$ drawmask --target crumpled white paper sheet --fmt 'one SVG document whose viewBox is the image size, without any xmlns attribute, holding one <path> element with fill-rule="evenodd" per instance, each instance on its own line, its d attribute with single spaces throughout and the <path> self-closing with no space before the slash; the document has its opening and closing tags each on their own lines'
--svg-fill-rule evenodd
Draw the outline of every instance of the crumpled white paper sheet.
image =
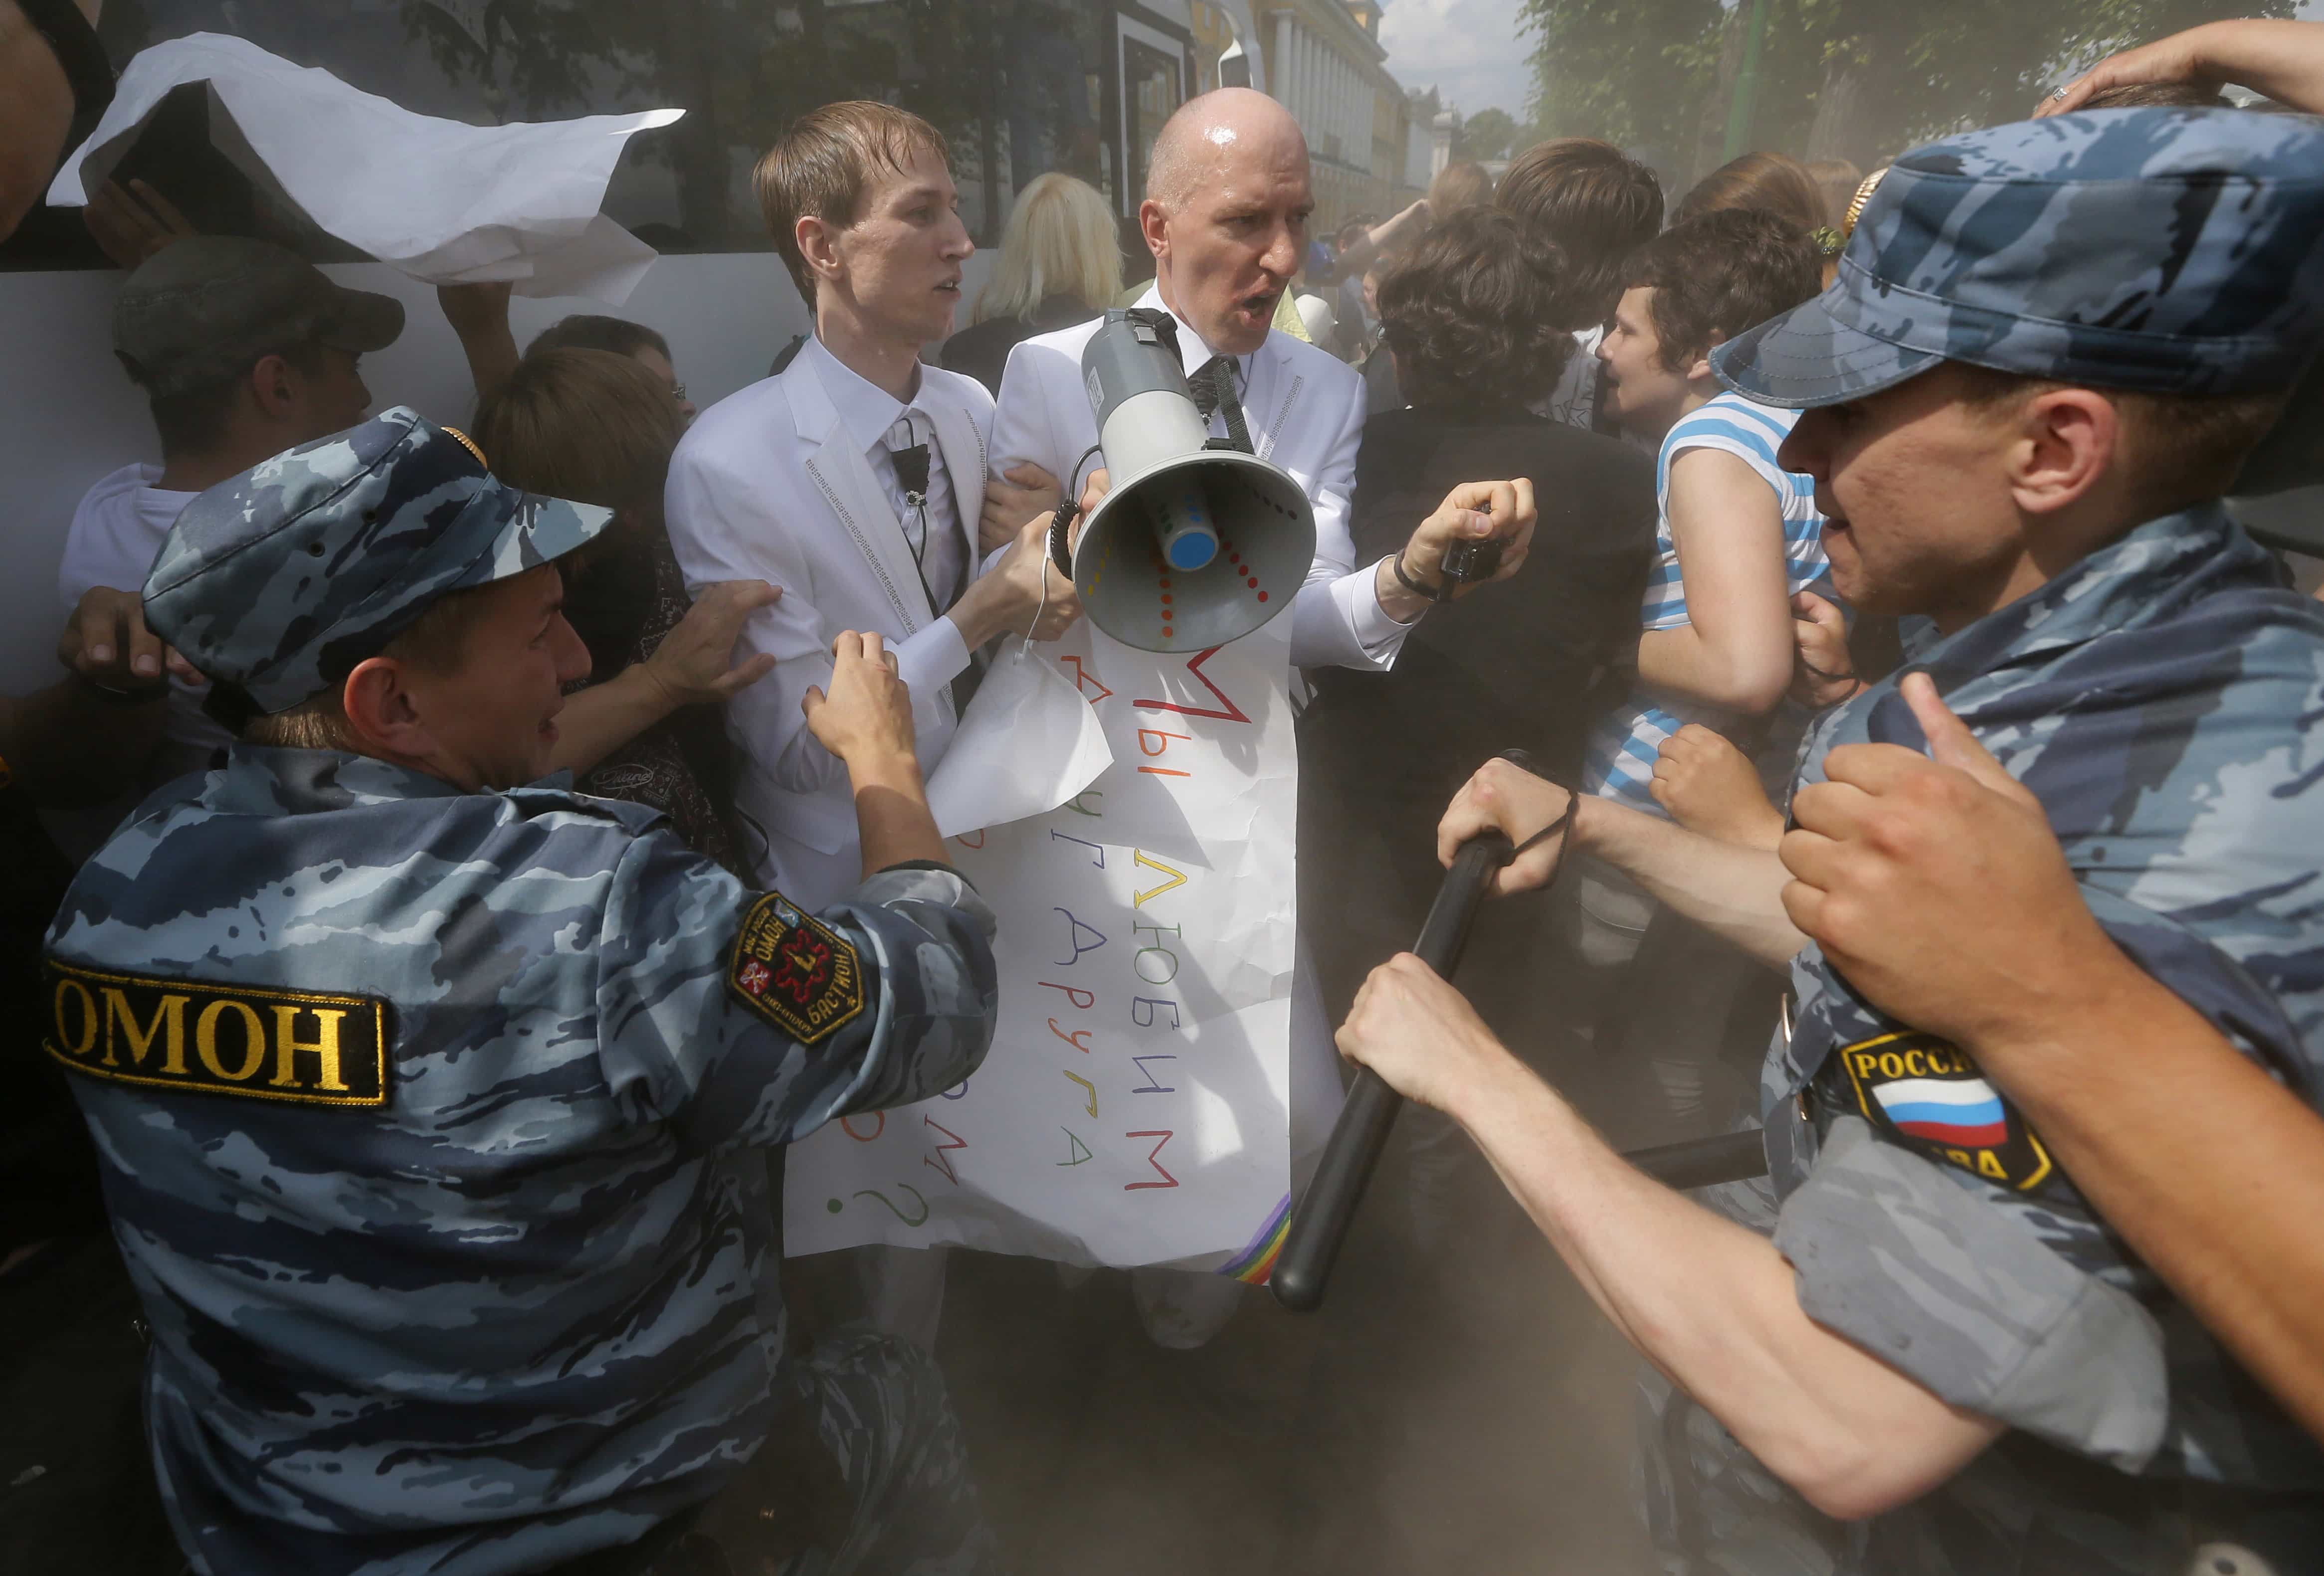
<svg viewBox="0 0 2324 1576">
<path fill-rule="evenodd" d="M 1111 766 L 1114 758 L 1101 721 L 1069 680 L 1027 641 L 1008 644 L 985 677 L 927 784 L 927 798 L 941 834 L 949 838 L 1043 814 L 1072 799 Z"/>
<path fill-rule="evenodd" d="M 599 212 L 612 172 L 629 135 L 678 121 L 683 109 L 484 127 L 413 114 L 383 98 L 356 90 L 321 69 L 298 67 L 240 38 L 197 32 L 141 51 L 124 69 L 113 103 L 88 141 L 69 160 L 48 192 L 51 206 L 80 207 L 110 174 L 165 94 L 186 82 L 208 82 L 215 145 L 263 189 L 330 234 L 423 281 L 438 284 L 509 281 L 521 296 L 588 296 L 618 306 L 659 254 Z"/>
</svg>

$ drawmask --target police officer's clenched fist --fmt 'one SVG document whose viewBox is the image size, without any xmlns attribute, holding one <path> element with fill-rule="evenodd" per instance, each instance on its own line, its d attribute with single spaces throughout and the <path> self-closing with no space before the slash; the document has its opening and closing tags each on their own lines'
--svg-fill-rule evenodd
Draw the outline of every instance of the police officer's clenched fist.
<svg viewBox="0 0 2324 1576">
<path fill-rule="evenodd" d="M 1792 801 L 1795 825 L 1778 850 L 1794 879 L 1782 895 L 1788 915 L 1877 1006 L 1906 1024 L 1964 1045 L 1985 1045 L 2024 1021 L 2052 1013 L 2074 993 L 2100 989 L 2125 961 L 2090 915 L 2038 800 L 2004 770 L 1944 705 L 1925 674 L 1906 677 L 1900 689 L 1931 742 L 1928 756 L 1897 745 L 1868 744 L 1836 748 L 1827 759 L 1827 781 L 1801 788 Z"/>
<path fill-rule="evenodd" d="M 1570 829 L 1570 815 L 1577 806 L 1573 792 L 1536 776 L 1508 760 L 1496 757 L 1480 767 L 1449 805 L 1437 831 L 1440 861 L 1448 870 L 1462 846 L 1484 832 L 1499 831 L 1523 851 L 1493 876 L 1490 890 L 1497 897 L 1542 888 L 1554 877 Z M 1567 828 L 1528 846 L 1533 838 L 1561 821 L 1569 821 Z"/>
<path fill-rule="evenodd" d="M 1456 1097 L 1488 1086 L 1495 1076 L 1511 1074 L 1528 1078 L 1460 992 L 1416 955 L 1406 952 L 1375 968 L 1357 994 L 1349 1017 L 1334 1035 L 1342 1055 L 1374 1071 L 1404 1097 L 1450 1113 Z"/>
</svg>

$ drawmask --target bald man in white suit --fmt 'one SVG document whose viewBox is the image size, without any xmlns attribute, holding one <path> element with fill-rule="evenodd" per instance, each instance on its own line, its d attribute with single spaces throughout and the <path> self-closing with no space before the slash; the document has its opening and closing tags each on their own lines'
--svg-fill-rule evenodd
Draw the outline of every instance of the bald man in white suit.
<svg viewBox="0 0 2324 1576">
<path fill-rule="evenodd" d="M 1441 558 L 1454 542 L 1498 535 L 1507 542 L 1498 579 L 1513 576 L 1522 563 L 1536 520 L 1529 482 L 1480 482 L 1456 489 L 1396 555 L 1357 566 L 1348 519 L 1367 403 L 1360 376 L 1329 353 L 1273 328 L 1278 304 L 1305 252 L 1305 226 L 1313 207 L 1307 148 L 1295 121 L 1275 100 L 1250 89 L 1224 88 L 1187 102 L 1157 137 L 1139 220 L 1157 275 L 1138 304 L 1174 315 L 1183 364 L 1217 438 L 1233 439 L 1293 475 L 1313 505 L 1317 532 L 1316 558 L 1290 612 L 1293 664 L 1388 670 L 1416 622 L 1443 593 Z M 1080 364 L 1099 320 L 1026 340 L 1009 357 L 994 417 L 991 462 L 997 475 L 1028 461 L 1078 488 L 1077 467 L 1099 438 Z M 1340 1086 L 1320 1000 L 1303 956 L 1296 975 L 1292 1018 L 1292 1161 L 1295 1184 L 1305 1182 L 1339 1104 Z M 1241 1288 L 1234 1280 L 1176 1271 L 1137 1270 L 1132 1280 L 1149 1333 L 1168 1346 L 1199 1346 L 1231 1317 Z"/>
</svg>

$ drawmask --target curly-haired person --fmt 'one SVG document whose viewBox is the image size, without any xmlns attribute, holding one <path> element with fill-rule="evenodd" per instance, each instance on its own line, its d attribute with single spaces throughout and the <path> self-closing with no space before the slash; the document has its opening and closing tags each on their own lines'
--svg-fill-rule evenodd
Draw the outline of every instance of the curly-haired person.
<svg viewBox="0 0 2324 1576">
<path fill-rule="evenodd" d="M 1441 876 L 1418 827 L 1433 801 L 1494 752 L 1519 743 L 1560 774 L 1577 773 L 1591 726 L 1623 693 L 1655 528 L 1650 459 L 1630 445 L 1546 418 L 1530 408 L 1575 350 L 1565 300 L 1573 274 L 1556 248 L 1530 243 L 1520 219 L 1479 206 L 1452 214 L 1382 277 L 1377 295 L 1385 343 L 1412 406 L 1370 416 L 1359 454 L 1351 525 L 1360 560 L 1396 550 L 1416 504 L 1432 503 L 1463 475 L 1527 476 L 1544 511 L 1528 558 L 1511 582 L 1465 602 L 1459 619 L 1423 619 L 1390 672 L 1318 671 L 1318 695 L 1303 724 L 1303 876 L 1319 886 L 1361 879 L 1362 900 L 1303 892 L 1302 901 L 1378 932 L 1343 950 L 1365 963 L 1409 945 Z M 1322 959 L 1328 995 L 1335 959 Z M 1314 857 L 1327 845 L 1350 858 Z"/>
<path fill-rule="evenodd" d="M 1617 431 L 1609 412 L 1601 411 L 1600 369 L 1595 352 L 1623 290 L 1621 269 L 1629 255 L 1660 232 L 1665 199 L 1653 171 L 1609 143 L 1591 138 L 1563 137 L 1537 144 L 1515 158 L 1495 190 L 1494 206 L 1523 221 L 1537 243 L 1548 243 L 1563 254 L 1568 267 L 1568 326 L 1582 354 L 1567 358 L 1561 373 L 1545 381 L 1544 413 L 1569 424 L 1609 433 Z"/>
</svg>

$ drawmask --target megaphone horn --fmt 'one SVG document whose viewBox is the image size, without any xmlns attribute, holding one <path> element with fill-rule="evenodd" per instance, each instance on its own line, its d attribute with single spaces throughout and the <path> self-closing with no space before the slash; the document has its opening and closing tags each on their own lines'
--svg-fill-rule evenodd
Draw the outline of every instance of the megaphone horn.
<svg viewBox="0 0 2324 1576">
<path fill-rule="evenodd" d="M 1315 530 L 1312 509 L 1297 481 L 1268 462 L 1209 436 L 1181 364 L 1174 320 L 1167 311 L 1111 309 L 1083 354 L 1083 369 L 1111 485 L 1059 567 L 1070 574 L 1090 622 L 1122 644 L 1154 651 L 1194 651 L 1227 643 L 1260 628 L 1291 604 L 1314 559 Z"/>
</svg>

